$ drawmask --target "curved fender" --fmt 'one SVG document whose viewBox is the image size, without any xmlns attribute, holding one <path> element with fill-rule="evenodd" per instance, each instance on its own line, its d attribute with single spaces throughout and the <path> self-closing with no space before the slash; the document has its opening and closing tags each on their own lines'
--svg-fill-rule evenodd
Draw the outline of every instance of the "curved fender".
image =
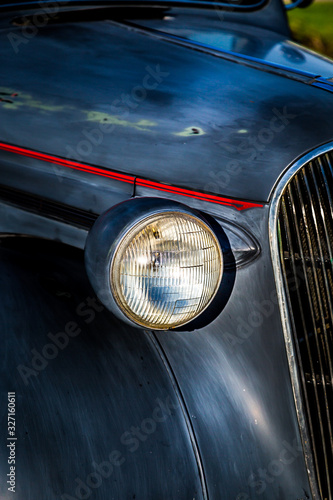
<svg viewBox="0 0 333 500">
<path fill-rule="evenodd" d="M 1 482 L 0 497 L 8 499 L 15 490 L 15 500 L 72 500 L 93 498 L 100 500 L 120 499 L 168 500 L 173 499 L 199 500 L 205 498 L 199 463 L 185 411 L 171 375 L 165 367 L 148 334 L 120 323 L 98 303 L 85 275 L 82 252 L 60 244 L 25 238 L 2 238 L 0 249 L 0 322 L 1 326 L 0 429 L 1 436 L 0 463 L 1 477 L 8 480 Z M 9 413 L 15 421 L 15 435 L 8 435 L 8 392 L 15 392 L 15 413 Z"/>
</svg>

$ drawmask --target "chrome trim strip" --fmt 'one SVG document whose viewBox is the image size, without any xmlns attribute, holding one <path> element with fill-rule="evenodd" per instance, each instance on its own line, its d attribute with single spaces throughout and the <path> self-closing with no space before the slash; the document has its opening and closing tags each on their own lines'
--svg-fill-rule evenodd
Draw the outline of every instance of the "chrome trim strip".
<svg viewBox="0 0 333 500">
<path fill-rule="evenodd" d="M 283 281 L 282 269 L 280 259 L 278 237 L 277 238 L 278 217 L 282 193 L 292 177 L 304 166 L 315 158 L 333 149 L 333 141 L 332 141 L 313 150 L 293 163 L 284 174 L 278 182 L 274 189 L 270 204 L 269 219 L 269 235 L 272 261 L 275 278 L 280 310 L 287 355 L 295 403 L 305 458 L 313 500 L 320 500 L 314 465 L 313 460 L 307 423 L 305 419 L 305 413 L 301 396 L 301 379 L 296 359 L 296 349 L 291 328 L 291 324 L 286 293 Z"/>
</svg>

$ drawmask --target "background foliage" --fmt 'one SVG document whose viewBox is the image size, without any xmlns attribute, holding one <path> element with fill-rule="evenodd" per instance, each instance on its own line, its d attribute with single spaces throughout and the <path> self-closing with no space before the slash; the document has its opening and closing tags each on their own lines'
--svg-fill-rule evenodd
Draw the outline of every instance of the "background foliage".
<svg viewBox="0 0 333 500">
<path fill-rule="evenodd" d="M 320 53 L 333 58 L 333 2 L 320 0 L 314 2 L 310 7 L 302 9 L 298 8 L 288 12 L 288 16 L 291 29 L 294 39 L 298 42 Z"/>
</svg>

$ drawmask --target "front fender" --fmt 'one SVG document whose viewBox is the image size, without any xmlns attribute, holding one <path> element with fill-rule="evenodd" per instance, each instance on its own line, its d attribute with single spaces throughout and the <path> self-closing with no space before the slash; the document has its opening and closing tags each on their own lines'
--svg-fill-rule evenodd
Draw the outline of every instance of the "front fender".
<svg viewBox="0 0 333 500">
<path fill-rule="evenodd" d="M 1 238 L 0 254 L 1 301 L 0 306 L 1 329 L 0 426 L 1 438 L 0 464 L 1 476 L 10 482 L 2 481 L 0 495 L 3 499 L 12 498 L 11 479 L 17 500 L 67 500 L 95 498 L 101 500 L 120 499 L 204 499 L 198 459 L 182 401 L 172 379 L 148 334 L 120 323 L 98 303 L 85 275 L 82 252 L 63 245 L 31 238 Z M 9 436 L 7 428 L 7 392 L 15 392 L 15 434 Z"/>
</svg>

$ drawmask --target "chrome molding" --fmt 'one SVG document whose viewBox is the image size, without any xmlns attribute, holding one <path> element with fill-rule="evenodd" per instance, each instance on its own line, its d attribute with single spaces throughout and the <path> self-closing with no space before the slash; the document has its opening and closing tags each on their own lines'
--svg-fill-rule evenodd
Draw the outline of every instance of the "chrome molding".
<svg viewBox="0 0 333 500">
<path fill-rule="evenodd" d="M 183 213 L 199 219 L 204 223 L 211 232 L 216 241 L 221 263 L 218 284 L 210 300 L 200 314 L 208 308 L 219 291 L 223 274 L 223 253 L 219 235 L 215 233 L 214 229 L 200 212 L 180 203 L 162 198 L 145 197 L 128 199 L 104 212 L 97 220 L 88 235 L 85 248 L 85 260 L 86 270 L 91 284 L 101 302 L 115 315 L 129 325 L 147 329 L 146 325 L 136 322 L 126 315 L 114 294 L 111 283 L 111 272 L 113 259 L 125 235 L 138 223 L 154 215 L 170 213 Z M 196 320 L 192 318 L 179 327 Z M 161 328 L 150 326 L 151 330 L 161 330 Z"/>
<path fill-rule="evenodd" d="M 284 285 L 279 252 L 279 247 L 277 235 L 277 226 L 281 195 L 290 180 L 302 167 L 315 158 L 333 149 L 333 140 L 311 151 L 290 165 L 288 169 L 280 179 L 274 189 L 270 204 L 269 221 L 269 235 L 272 261 L 274 272 L 284 335 L 287 354 L 298 421 L 300 430 L 304 453 L 312 495 L 314 500 L 320 500 L 320 496 L 318 488 L 310 443 L 309 434 L 301 394 L 301 386 L 299 370 L 296 360 L 296 352 L 288 307 L 288 302 Z"/>
</svg>

